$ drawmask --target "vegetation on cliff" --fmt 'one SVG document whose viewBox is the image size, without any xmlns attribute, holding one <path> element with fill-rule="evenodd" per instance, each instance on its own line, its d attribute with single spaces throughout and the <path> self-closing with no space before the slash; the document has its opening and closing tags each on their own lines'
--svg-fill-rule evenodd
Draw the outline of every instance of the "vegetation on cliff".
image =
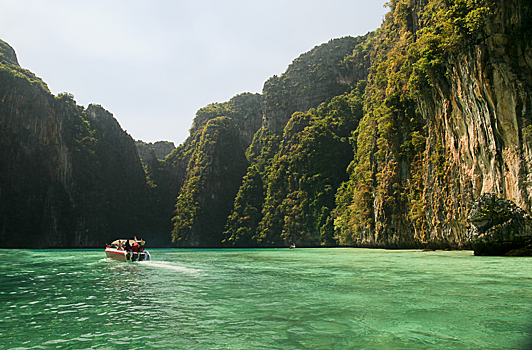
<svg viewBox="0 0 532 350">
<path fill-rule="evenodd" d="M 16 54 L 12 47 L 8 44 L 2 40 L 0 40 L 0 71 L 2 74 L 2 80 L 6 82 L 14 83 L 20 79 L 22 79 L 28 82 L 33 86 L 34 85 L 39 87 L 45 91 L 49 92 L 48 86 L 39 78 L 34 75 L 33 73 L 28 70 L 24 69 L 19 65 Z"/>
<path fill-rule="evenodd" d="M 198 110 L 189 133 L 192 135 L 200 131 L 206 124 L 210 120 L 219 117 L 226 117 L 231 118 L 236 125 L 242 138 L 245 142 L 246 146 L 250 144 L 256 131 L 261 127 L 262 120 L 261 99 L 261 94 L 243 93 L 233 97 L 230 101 L 222 103 L 214 103 L 202 108 Z"/>
<path fill-rule="evenodd" d="M 230 210 L 231 203 L 238 190 L 247 166 L 244 147 L 237 128 L 231 118 L 225 117 L 211 118 L 191 142 L 191 152 L 186 172 L 186 177 L 177 200 L 172 235 L 172 241 L 179 246 L 219 246 L 221 241 L 221 233 Z"/>
<path fill-rule="evenodd" d="M 229 219 L 226 229 L 226 243 L 238 246 L 277 246 L 295 243 L 301 246 L 334 245 L 333 235 L 333 227 L 330 214 L 334 206 L 334 195 L 339 184 L 346 179 L 346 168 L 353 156 L 349 138 L 362 114 L 360 92 L 356 90 L 350 94 L 335 97 L 329 104 L 324 103 L 317 109 L 294 113 L 284 130 L 280 147 L 263 147 L 262 157 L 258 157 L 249 169 L 235 203 L 234 210 Z"/>
<path fill-rule="evenodd" d="M 317 108 L 319 104 L 330 101 L 333 97 L 348 93 L 358 82 L 366 78 L 370 62 L 369 52 L 371 39 L 375 34 L 371 33 L 357 38 L 347 37 L 332 40 L 327 43 L 318 46 L 294 60 L 283 74 L 279 76 L 274 76 L 264 83 L 262 99 L 264 120 L 263 127 L 281 133 L 294 112 L 304 112 L 312 108 Z"/>
<path fill-rule="evenodd" d="M 133 140 L 121 128 L 111 114 L 99 106 L 92 105 L 87 108 L 77 105 L 72 94 L 64 93 L 53 96 L 39 78 L 19 67 L 13 49 L 1 42 L 2 60 L 0 70 L 0 126 L 0 232 L 0 247 L 82 247 L 101 246 L 118 235 L 135 234 L 145 237 L 151 224 L 147 215 L 150 205 L 145 201 L 148 185 Z"/>
<path fill-rule="evenodd" d="M 485 191 L 496 189 L 519 198 L 528 191 L 518 183 L 509 183 L 503 176 L 488 180 L 489 174 L 466 169 L 468 161 L 489 168 L 484 159 L 477 160 L 479 152 L 461 148 L 458 140 L 472 140 L 474 133 L 502 120 L 504 114 L 522 114 L 522 119 L 514 122 L 527 124 L 530 117 L 525 109 L 497 101 L 495 89 L 508 89 L 506 93 L 513 94 L 513 86 L 490 86 L 497 78 L 497 74 L 519 74 L 515 69 L 518 62 L 531 60 L 525 50 L 518 52 L 513 48 L 514 59 L 508 50 L 510 43 L 530 25 L 530 5 L 520 1 L 398 1 L 389 2 L 391 10 L 381 28 L 365 93 L 365 115 L 358 129 L 356 156 L 350 167 L 350 180 L 343 185 L 338 193 L 335 223 L 340 242 L 346 244 L 389 247 L 450 246 L 458 247 L 467 243 L 467 231 L 466 212 L 474 197 Z M 477 146 L 489 148 L 487 158 L 495 157 L 505 148 L 505 144 L 488 145 L 489 138 L 499 139 L 502 128 L 497 126 L 498 131 L 486 130 L 484 143 Z M 469 87 L 461 87 L 455 82 L 469 79 L 468 84 L 480 86 L 477 91 L 465 92 Z M 520 72 L 520 85 L 530 81 L 530 68 L 523 78 L 525 70 Z M 519 92 L 530 104 L 530 85 Z M 518 41 L 525 47 L 530 47 L 530 38 L 521 37 Z M 483 184 L 474 185 L 475 179 L 467 176 L 474 171 Z M 489 41 L 496 37 L 503 45 L 494 48 Z M 512 161 L 505 166 L 511 169 L 519 165 Z M 454 117 L 470 126 L 459 126 Z M 513 62 L 504 68 L 500 60 Z M 516 20 L 512 27 L 507 27 L 510 20 Z M 469 127 L 469 134 L 461 132 Z"/>
<path fill-rule="evenodd" d="M 520 205 L 529 206 L 525 175 L 512 184 L 503 176 L 492 179 L 485 173 L 476 178 L 466 178 L 470 171 L 457 160 L 464 156 L 479 165 L 472 165 L 476 172 L 487 159 L 476 159 L 476 154 L 460 148 L 459 140 L 468 134 L 446 132 L 445 119 L 461 117 L 474 131 L 486 128 L 480 112 L 486 102 L 486 113 L 495 125 L 505 114 L 522 115 L 515 123 L 523 126 L 521 133 L 526 137 L 530 100 L 530 38 L 522 34 L 530 31 L 530 5 L 522 1 L 397 1 L 388 2 L 390 10 L 380 30 L 362 37 L 327 43 L 329 49 L 339 43 L 327 58 L 317 58 L 326 46 L 319 47 L 295 60 L 285 73 L 266 82 L 263 93 L 264 131 L 256 135 L 257 145 L 267 131 L 279 138 L 278 150 L 270 153 L 268 160 L 255 163 L 262 148 L 250 145 L 250 165 L 225 228 L 224 243 L 233 246 L 282 246 L 295 242 L 300 245 L 343 245 L 393 247 L 460 247 L 468 244 L 466 213 L 474 198 L 485 190 L 500 188 L 502 192 L 521 199 Z M 354 95 L 360 112 L 350 113 L 351 129 L 346 129 L 353 155 L 348 168 L 342 155 L 345 139 L 336 144 L 325 140 L 334 122 L 311 105 L 321 98 L 330 102 L 327 113 L 341 115 L 342 107 L 333 103 Z M 490 85 L 499 78 L 496 74 L 510 74 L 518 79 L 519 95 L 524 101 L 516 106 L 507 105 L 494 89 L 502 89 L 504 94 L 515 94 L 511 84 L 501 87 Z M 476 75 L 487 76 L 488 81 L 471 82 L 481 85 L 485 92 L 471 92 L 471 97 L 462 95 L 464 88 L 455 83 L 463 78 L 476 79 Z M 486 158 L 497 158 L 497 153 L 509 145 L 500 142 L 491 146 Z M 501 166 L 512 169 L 517 165 L 513 163 L 502 160 Z M 474 62 L 459 72 L 457 66 L 471 61 Z M 528 152 L 528 146 L 522 143 L 522 152 Z M 330 192 L 336 197 L 334 203 L 330 202 Z M 327 61 L 327 70 L 319 65 Z M 317 72 L 324 72 L 320 77 L 312 75 Z M 438 105 L 449 106 L 442 111 Z M 503 45 L 495 48 L 494 41 Z"/>
<path fill-rule="evenodd" d="M 136 140 L 135 144 L 138 150 L 140 158 L 144 165 L 146 165 L 151 157 L 154 156 L 158 159 L 163 160 L 176 148 L 173 142 L 163 141 L 158 141 L 153 143 L 149 142 L 147 143 L 141 140 Z"/>
</svg>

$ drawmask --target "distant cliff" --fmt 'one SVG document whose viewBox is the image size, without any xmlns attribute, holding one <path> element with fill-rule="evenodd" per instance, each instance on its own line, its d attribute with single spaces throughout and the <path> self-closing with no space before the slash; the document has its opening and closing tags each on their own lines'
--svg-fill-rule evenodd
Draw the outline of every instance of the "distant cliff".
<svg viewBox="0 0 532 350">
<path fill-rule="evenodd" d="M 209 120 L 219 117 L 226 117 L 231 118 L 237 127 L 242 140 L 248 145 L 250 144 L 256 131 L 262 126 L 262 113 L 261 106 L 262 96 L 258 94 L 243 93 L 233 97 L 229 102 L 211 104 L 198 110 L 189 133 L 193 135 L 198 132 L 207 124 Z"/>
<path fill-rule="evenodd" d="M 152 143 L 147 143 L 141 140 L 136 140 L 135 143 L 137 147 L 139 155 L 144 165 L 146 165 L 148 160 L 151 156 L 152 151 L 156 158 L 162 160 L 176 148 L 173 142 L 163 141 L 159 141 Z"/>
<path fill-rule="evenodd" d="M 318 46 L 294 60 L 289 66 L 285 73 L 280 76 L 274 76 L 265 82 L 263 90 L 263 127 L 276 132 L 282 132 L 294 112 L 305 112 L 311 108 L 315 108 L 334 97 L 350 91 L 357 82 L 366 78 L 371 63 L 367 48 L 368 42 L 374 34 L 370 33 L 365 36 L 355 38 L 347 37 L 332 40 L 327 43 Z"/>
<path fill-rule="evenodd" d="M 247 165 L 245 154 L 245 148 L 237 128 L 232 119 L 225 117 L 218 117 L 208 121 L 201 131 L 196 133 L 193 143 L 184 183 L 177 199 L 175 215 L 173 219 L 174 227 L 172 238 L 173 242 L 180 246 L 219 246 L 221 241 L 221 233 L 231 209 L 231 205 L 241 183 L 242 177 L 245 173 Z"/>
<path fill-rule="evenodd" d="M 354 101 L 365 84 L 359 84 L 367 75 L 370 62 L 368 41 L 374 34 L 369 34 L 363 37 L 336 39 L 316 47 L 294 61 L 283 75 L 272 78 L 265 83 L 263 94 L 241 94 L 224 103 L 211 104 L 199 110 L 196 115 L 187 141 L 168 157 L 165 162 L 167 169 L 164 176 L 174 176 L 175 182 L 181 183 L 174 221 L 174 241 L 181 246 L 265 246 L 278 245 L 291 238 L 280 238 L 281 231 L 268 238 L 258 231 L 258 226 L 267 211 L 262 206 L 276 207 L 277 203 L 266 204 L 269 168 L 265 165 L 272 163 L 275 152 L 280 149 L 283 131 L 294 112 L 306 112 L 311 108 L 316 108 L 337 96 L 354 90 L 349 102 L 339 99 L 339 104 L 345 103 L 346 114 L 341 116 L 328 116 L 325 108 L 314 115 L 309 114 L 300 121 L 294 122 L 291 133 L 298 142 L 302 139 L 297 134 L 307 126 L 313 125 L 312 136 L 317 135 L 326 128 L 331 130 L 305 146 L 308 154 L 296 151 L 290 142 L 284 151 L 296 158 L 303 164 L 309 155 L 314 158 L 320 168 L 310 169 L 316 177 L 321 170 L 327 173 L 336 172 L 334 180 L 325 175 L 323 180 L 315 182 L 312 186 L 318 187 L 332 181 L 333 186 L 327 189 L 326 206 L 318 205 L 312 210 L 320 219 L 311 219 L 313 228 L 302 234 L 306 243 L 310 245 L 320 244 L 320 227 L 327 226 L 328 243 L 332 242 L 332 223 L 330 219 L 325 223 L 334 205 L 334 193 L 341 179 L 347 179 L 345 169 L 353 154 L 347 138 L 361 116 L 361 104 Z M 197 167 L 193 157 L 194 152 L 213 152 L 205 148 L 205 144 L 197 141 L 200 136 L 212 132 L 216 134 L 214 125 L 204 130 L 207 123 L 221 117 L 230 118 L 238 134 L 233 136 L 232 147 L 238 147 L 223 160 L 234 170 L 224 172 L 224 181 L 231 184 L 223 201 L 211 202 L 204 192 L 192 189 L 186 179 L 193 175 L 189 172 Z M 221 159 L 205 163 L 202 168 L 206 174 L 216 174 Z M 207 215 L 205 211 L 189 210 L 203 200 L 210 204 Z M 335 125 L 326 126 L 326 121 L 317 121 L 324 118 Z M 336 147 L 340 148 L 330 158 L 329 153 Z M 313 152 L 313 147 L 323 148 L 323 152 Z M 329 166 L 329 162 L 339 159 L 340 163 Z M 356 117 L 352 115 L 351 107 L 358 110 Z M 215 225 L 208 215 L 218 218 Z M 284 196 L 298 189 L 290 188 Z M 198 181 L 193 188 L 202 188 Z M 242 158 L 247 147 L 247 158 Z M 191 191 L 196 198 L 191 202 Z M 250 211 L 254 219 L 248 219 Z M 257 159 L 264 163 L 258 166 Z M 257 191 L 248 192 L 251 187 Z M 313 190 L 311 195 L 319 195 Z M 242 181 L 248 167 L 248 173 Z M 243 202 L 237 205 L 235 200 Z"/>
</svg>

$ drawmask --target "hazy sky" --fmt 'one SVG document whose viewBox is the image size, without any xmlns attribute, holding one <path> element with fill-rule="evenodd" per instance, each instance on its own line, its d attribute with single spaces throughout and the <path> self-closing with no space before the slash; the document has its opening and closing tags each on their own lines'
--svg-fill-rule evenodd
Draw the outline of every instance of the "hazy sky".
<svg viewBox="0 0 532 350">
<path fill-rule="evenodd" d="M 318 45 L 337 37 L 362 35 L 379 27 L 386 11 L 383 0 L 228 0 L 222 1 L 204 0 L 0 0 L 0 38 L 10 44 L 16 51 L 20 65 L 43 79 L 53 93 L 71 92 L 79 105 L 99 104 L 111 112 L 133 138 L 148 141 L 166 140 L 175 142 L 176 146 L 184 141 L 197 110 L 213 102 L 223 102 L 242 92 L 261 92 L 264 83 L 270 76 L 282 74 L 294 59 Z"/>
</svg>

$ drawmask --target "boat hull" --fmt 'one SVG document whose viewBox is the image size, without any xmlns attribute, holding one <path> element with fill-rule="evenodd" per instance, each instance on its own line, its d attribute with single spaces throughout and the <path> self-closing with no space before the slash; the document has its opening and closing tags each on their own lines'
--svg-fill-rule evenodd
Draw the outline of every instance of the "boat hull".
<svg viewBox="0 0 532 350">
<path fill-rule="evenodd" d="M 108 258 L 112 260 L 125 262 L 129 260 L 128 258 L 128 254 L 127 252 L 115 249 L 109 249 L 109 248 L 105 250 L 107 257 Z"/>
<path fill-rule="evenodd" d="M 132 252 L 128 252 L 114 248 L 106 248 L 105 252 L 108 258 L 115 261 L 120 261 L 124 262 L 131 261 L 146 261 L 150 260 L 150 256 L 149 252 L 145 251 L 138 253 Z"/>
</svg>

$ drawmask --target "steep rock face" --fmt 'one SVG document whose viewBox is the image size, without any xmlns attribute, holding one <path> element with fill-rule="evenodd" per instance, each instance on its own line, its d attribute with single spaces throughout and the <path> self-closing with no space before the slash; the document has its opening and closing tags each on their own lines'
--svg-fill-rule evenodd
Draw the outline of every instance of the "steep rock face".
<svg viewBox="0 0 532 350">
<path fill-rule="evenodd" d="M 54 98 L 40 80 L 19 67 L 13 54 L 1 63 L 0 72 L 0 99 L 0 169 L 0 187 L 0 246 L 36 246 L 47 245 L 50 239 L 62 244 L 69 245 L 68 231 L 75 227 L 75 222 L 69 219 L 69 215 L 72 211 L 72 175 L 72 166 L 71 157 L 68 150 L 71 139 L 65 132 L 65 125 L 78 111 L 62 101 Z"/>
<path fill-rule="evenodd" d="M 450 57 L 446 65 L 447 79 L 440 81 L 434 85 L 431 98 L 420 99 L 419 104 L 423 115 L 426 119 L 428 132 L 427 143 L 425 186 L 427 229 L 431 238 L 445 239 L 454 244 L 465 241 L 467 229 L 467 209 L 472 206 L 474 198 L 484 193 L 494 192 L 505 198 L 511 199 L 526 210 L 531 210 L 531 139 L 528 135 L 532 119 L 532 62 L 530 37 L 522 37 L 524 27 L 529 25 L 530 11 L 525 15 L 525 4 L 519 1 L 504 1 L 491 8 L 493 12 L 480 35 L 480 43 L 469 48 L 462 55 Z M 437 176 L 438 169 L 431 160 L 440 155 L 444 156 L 446 161 L 440 168 L 441 176 Z"/>
<path fill-rule="evenodd" d="M 19 66 L 19 65 L 16 54 L 13 48 L 5 42 L 1 40 L 0 41 L 0 61 L 6 62 L 13 65 Z"/>
<path fill-rule="evenodd" d="M 152 149 L 156 158 L 162 160 L 168 155 L 176 148 L 173 142 L 163 141 L 159 141 L 152 143 L 147 143 L 140 140 L 136 140 L 135 143 L 137 147 L 139 154 L 144 165 L 146 165 L 152 151 Z"/>
<path fill-rule="evenodd" d="M 346 205 L 340 201 L 335 222 L 341 241 L 360 246 L 403 247 L 463 247 L 468 241 L 467 213 L 476 197 L 484 193 L 493 192 L 512 200 L 525 209 L 530 210 L 530 157 L 529 132 L 531 104 L 530 6 L 528 2 L 514 0 L 482 3 L 458 1 L 449 2 L 396 0 L 391 2 L 391 10 L 381 30 L 366 93 L 366 114 L 358 130 L 357 155 L 351 167 L 351 178 L 346 188 L 351 199 Z"/>
<path fill-rule="evenodd" d="M 172 227 L 172 219 L 177 196 L 186 176 L 186 165 L 177 166 L 173 166 L 169 159 L 159 159 L 153 148 L 147 157 L 143 160 L 146 165 L 148 184 L 150 186 L 148 201 L 150 203 L 146 213 L 150 219 L 150 231 L 153 235 L 150 239 L 150 245 L 165 247 L 170 246 Z"/>
<path fill-rule="evenodd" d="M 96 105 L 84 110 L 67 93 L 54 98 L 40 79 L 18 66 L 13 49 L 0 43 L 0 146 L 1 185 L 0 190 L 0 244 L 18 227 L 35 234 L 20 237 L 39 241 L 39 245 L 80 246 L 99 242 L 117 232 L 139 232 L 149 216 L 160 234 L 172 228 L 174 243 L 180 246 L 272 246 L 293 243 L 309 245 L 343 245 L 396 248 L 435 247 L 468 247 L 470 224 L 467 219 L 476 197 L 491 191 L 528 211 L 532 209 L 531 177 L 532 107 L 532 4 L 523 0 L 486 1 L 392 0 L 382 28 L 363 37 L 335 39 L 297 58 L 280 77 L 274 76 L 265 83 L 262 95 L 245 93 L 226 102 L 212 104 L 198 111 L 188 139 L 161 161 L 153 149 L 144 157 L 150 187 L 147 191 L 138 157 L 129 138 L 110 114 Z M 352 152 L 356 155 L 347 167 Z"/>
<path fill-rule="evenodd" d="M 256 132 L 261 128 L 262 123 L 261 94 L 244 93 L 234 97 L 228 102 L 211 104 L 198 110 L 190 131 L 190 135 L 184 143 L 178 147 L 163 161 L 157 162 L 153 159 L 148 162 L 148 174 L 156 187 L 155 191 L 160 193 L 159 200 L 163 203 L 172 203 L 175 208 L 174 212 L 172 242 L 179 246 L 222 246 L 222 232 L 237 192 L 248 164 L 244 151 L 251 143 Z M 166 208 L 161 207 L 160 212 L 165 212 Z"/>
<path fill-rule="evenodd" d="M 249 247 L 254 247 L 262 245 L 258 242 L 259 234 L 258 227 L 263 217 L 263 209 L 268 182 L 269 168 L 281 144 L 281 137 L 275 133 L 262 127 L 256 134 L 252 143 L 246 151 L 246 156 L 250 164 L 244 177 L 234 201 L 233 208 L 230 215 L 227 220 L 224 230 L 222 243 L 226 246 Z"/>
<path fill-rule="evenodd" d="M 269 173 L 268 165 L 279 148 L 282 132 L 295 111 L 306 111 L 355 88 L 363 89 L 364 84 L 359 84 L 367 75 L 370 59 L 369 40 L 373 35 L 369 34 L 365 37 L 336 39 L 317 47 L 296 59 L 281 77 L 275 76 L 265 83 L 262 95 L 245 93 L 234 97 L 228 102 L 212 104 L 201 109 L 197 113 L 190 131 L 191 137 L 165 160 L 172 165 L 176 180 L 186 178 L 180 189 L 174 226 L 174 238 L 178 244 L 200 246 L 222 244 L 232 246 L 270 246 L 292 239 L 287 232 L 285 238 L 276 237 L 280 232 L 269 235 L 259 231 L 258 225 L 261 220 Z M 195 162 L 193 153 L 198 152 L 199 139 L 206 125 L 220 116 L 230 118 L 236 126 L 244 146 L 249 148 L 245 167 L 250 166 L 248 174 L 243 180 L 244 172 L 227 173 L 227 180 L 242 186 L 227 200 L 228 208 L 224 213 L 231 214 L 230 218 L 220 216 L 219 222 L 222 228 L 227 224 L 222 235 L 218 233 L 208 235 L 217 237 L 215 241 L 205 241 L 206 236 L 200 236 L 199 222 L 191 219 L 200 216 L 195 208 L 188 215 L 180 215 L 179 210 L 186 212 L 185 206 L 199 208 L 195 203 L 205 199 L 197 192 L 186 194 L 204 180 L 191 185 L 192 179 L 201 178 L 190 174 L 191 164 Z M 314 227 L 295 241 L 309 245 L 321 242 L 320 227 Z M 313 226 L 323 226 L 332 207 L 330 203 L 319 212 L 320 218 L 309 219 Z M 330 152 L 330 160 L 344 159 L 345 152 L 330 148 L 325 153 Z M 302 133 L 307 124 L 294 123 L 292 134 Z M 326 135 L 318 142 L 329 142 L 336 145 L 336 141 L 326 140 L 339 136 Z M 312 141 L 302 146 L 295 145 L 288 148 L 308 147 L 311 153 Z M 331 202 L 335 188 L 329 188 L 328 199 Z M 328 168 L 335 169 L 337 165 L 345 171 L 345 165 L 341 162 Z M 304 163 L 305 154 L 296 155 Z M 235 208 L 230 212 L 233 199 Z M 315 157 L 323 156 L 314 151 Z M 345 139 L 340 145 L 348 144 Z M 350 130 L 343 137 L 349 136 Z M 315 163 L 322 163 L 317 158 Z M 332 182 L 337 186 L 335 178 Z M 279 178 L 281 182 L 287 179 Z"/>
<path fill-rule="evenodd" d="M 285 128 L 281 148 L 268 171 L 268 183 L 264 205 L 262 211 L 264 216 L 258 226 L 257 240 L 261 245 L 288 246 L 294 243 L 298 246 L 328 246 L 335 245 L 332 221 L 330 217 L 334 204 L 334 196 L 340 184 L 347 179 L 346 169 L 353 156 L 352 149 L 346 137 L 358 121 L 351 113 L 348 98 L 338 96 L 334 98 L 329 105 L 335 105 L 334 113 L 321 112 L 327 107 L 305 113 L 295 112 Z M 333 127 L 339 124 L 344 125 L 345 129 Z"/>
<path fill-rule="evenodd" d="M 147 203 L 144 199 L 147 195 L 146 177 L 133 138 L 122 130 L 119 124 L 112 114 L 101 107 L 96 105 L 90 105 L 85 112 L 86 117 L 94 131 L 95 137 L 98 141 L 95 146 L 95 152 L 100 173 L 106 175 L 101 178 L 101 191 L 108 203 L 106 214 L 108 229 L 111 234 L 125 237 L 134 234 L 147 238 L 147 232 L 142 230 L 146 225 L 146 207 Z"/>
<path fill-rule="evenodd" d="M 198 110 L 190 131 L 191 136 L 202 129 L 207 124 L 209 120 L 220 117 L 230 117 L 238 128 L 241 138 L 246 142 L 246 146 L 250 144 L 255 134 L 262 124 L 262 117 L 261 104 L 262 98 L 261 94 L 243 93 L 233 97 L 230 101 L 222 103 L 214 103 L 202 108 Z"/>
<path fill-rule="evenodd" d="M 208 121 L 201 131 L 196 133 L 194 139 L 190 141 L 190 152 L 185 181 L 177 199 L 174 221 L 173 242 L 179 246 L 203 247 L 208 246 L 214 247 L 221 246 L 223 229 L 231 209 L 231 205 L 240 185 L 247 166 L 244 143 L 241 138 L 239 130 L 231 118 L 225 117 L 218 117 Z"/>
<path fill-rule="evenodd" d="M 224 233 L 225 243 L 229 246 L 288 246 L 293 243 L 299 246 L 330 246 L 335 244 L 331 213 L 334 207 L 335 193 L 339 186 L 347 177 L 346 168 L 353 156 L 349 137 L 362 115 L 361 94 L 363 87 L 348 94 L 334 97 L 330 102 L 321 104 L 318 109 L 312 109 L 305 113 L 299 112 L 294 113 L 285 128 L 282 136 L 264 127 L 256 136 L 253 143 L 248 149 L 247 154 L 251 164 L 243 181 L 234 203 L 234 208 L 228 220 Z"/>
<path fill-rule="evenodd" d="M 281 133 L 293 113 L 297 111 L 304 112 L 311 108 L 315 108 L 334 97 L 349 91 L 358 81 L 366 78 L 370 64 L 369 56 L 365 51 L 364 45 L 373 34 L 369 34 L 363 37 L 348 37 L 332 40 L 315 48 L 297 58 L 280 77 L 276 76 L 271 78 L 264 84 L 263 93 L 263 122 L 262 126 L 275 132 Z"/>
<path fill-rule="evenodd" d="M 146 181 L 136 148 L 130 136 L 124 133 L 112 115 L 98 106 L 91 106 L 86 110 L 76 104 L 71 94 L 64 94 L 54 97 L 43 82 L 30 72 L 19 67 L 13 50 L 5 50 L 6 44 L 2 41 L 2 60 L 0 64 L 0 194 L 0 247 L 86 247 L 101 246 L 117 235 L 145 232 L 139 220 L 142 209 L 136 206 L 145 195 Z"/>
</svg>

